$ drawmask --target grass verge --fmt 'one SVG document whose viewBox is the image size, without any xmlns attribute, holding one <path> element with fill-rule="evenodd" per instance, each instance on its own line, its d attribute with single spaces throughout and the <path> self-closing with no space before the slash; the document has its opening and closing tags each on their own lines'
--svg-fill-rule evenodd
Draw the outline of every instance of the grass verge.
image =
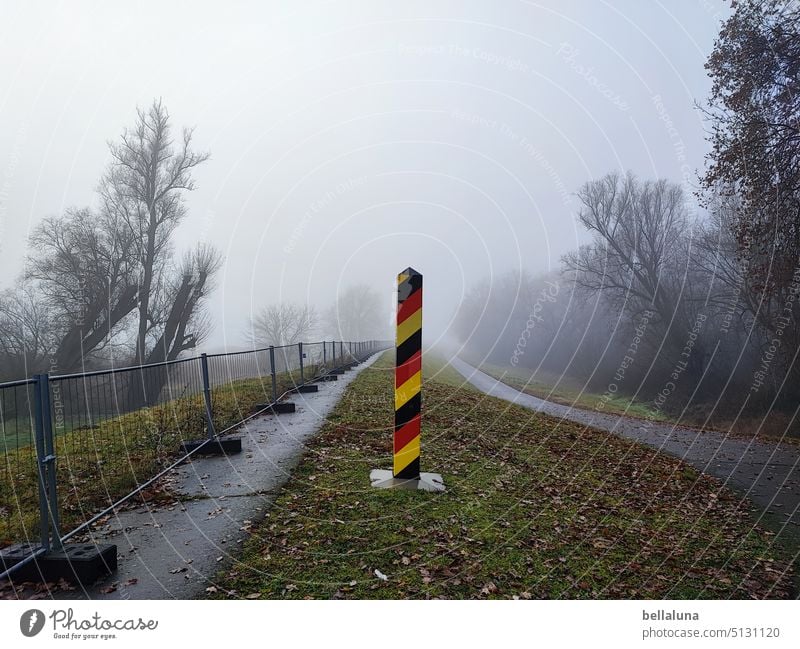
<svg viewBox="0 0 800 649">
<path fill-rule="evenodd" d="M 753 525 L 750 506 L 716 482 L 679 461 L 606 433 L 564 422 L 474 392 L 434 363 L 425 366 L 422 454 L 422 470 L 442 472 L 448 489 L 444 494 L 371 489 L 368 477 L 371 468 L 389 468 L 393 409 L 391 359 L 387 353 L 353 382 L 262 522 L 253 527 L 240 559 L 219 575 L 219 584 L 208 589 L 209 597 L 285 598 L 783 598 L 790 594 L 791 576 L 788 554 L 771 533 Z"/>
<path fill-rule="evenodd" d="M 613 396 L 589 392 L 577 382 L 568 378 L 542 372 L 533 375 L 530 371 L 522 368 L 509 368 L 483 362 L 479 367 L 482 371 L 514 388 L 538 398 L 559 404 L 589 410 L 593 410 L 657 421 L 667 422 L 672 421 L 668 415 L 651 407 L 650 404 L 638 401 L 632 397 L 620 394 Z"/>
</svg>

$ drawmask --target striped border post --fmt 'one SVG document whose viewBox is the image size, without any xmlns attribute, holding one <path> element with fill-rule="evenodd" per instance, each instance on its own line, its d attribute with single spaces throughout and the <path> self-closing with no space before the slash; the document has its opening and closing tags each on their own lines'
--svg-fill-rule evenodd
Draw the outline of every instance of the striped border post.
<svg viewBox="0 0 800 649">
<path fill-rule="evenodd" d="M 393 476 L 398 479 L 420 479 L 421 367 L 422 313 L 423 278 L 419 272 L 410 267 L 398 274 L 398 300 L 396 346 L 395 391 L 395 421 L 393 443 Z"/>
</svg>

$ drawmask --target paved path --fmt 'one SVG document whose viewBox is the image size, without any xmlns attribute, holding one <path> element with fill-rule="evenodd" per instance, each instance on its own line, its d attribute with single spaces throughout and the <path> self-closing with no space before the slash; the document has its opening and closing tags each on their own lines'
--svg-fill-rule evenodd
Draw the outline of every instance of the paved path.
<svg viewBox="0 0 800 649">
<path fill-rule="evenodd" d="M 761 439 L 748 440 L 713 431 L 705 431 L 618 415 L 596 412 L 553 403 L 518 391 L 457 358 L 450 358 L 450 364 L 475 387 L 485 393 L 543 413 L 615 433 L 659 449 L 684 460 L 703 472 L 721 479 L 726 484 L 744 494 L 793 534 L 800 534 L 800 447 Z"/>
<path fill-rule="evenodd" d="M 118 545 L 118 571 L 89 589 L 54 593 L 54 597 L 69 599 L 187 599 L 203 595 L 218 571 L 236 558 L 250 523 L 264 515 L 304 452 L 306 442 L 313 437 L 356 375 L 374 362 L 381 354 L 376 354 L 335 381 L 319 383 L 319 393 L 294 394 L 291 399 L 297 406 L 296 413 L 277 416 L 259 416 L 244 424 L 238 433 L 242 440 L 243 453 L 226 457 L 198 458 L 179 466 L 170 477 L 172 490 L 177 494 L 177 502 L 166 506 L 143 507 L 121 512 L 92 532 L 92 539 L 98 542 L 112 542 Z"/>
</svg>

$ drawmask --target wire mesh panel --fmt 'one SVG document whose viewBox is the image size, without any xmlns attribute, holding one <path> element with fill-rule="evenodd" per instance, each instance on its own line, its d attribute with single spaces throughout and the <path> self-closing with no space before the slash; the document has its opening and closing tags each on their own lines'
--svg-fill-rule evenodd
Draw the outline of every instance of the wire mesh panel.
<svg viewBox="0 0 800 649">
<path fill-rule="evenodd" d="M 343 351 L 343 345 L 342 341 L 330 341 L 325 344 L 325 355 L 327 360 L 326 365 L 326 370 L 334 369 L 343 365 L 345 361 Z"/>
<path fill-rule="evenodd" d="M 97 511 L 107 507 L 158 472 L 174 453 L 181 441 L 202 436 L 205 426 L 202 377 L 198 358 L 154 365 L 49 378 L 52 425 L 57 463 L 62 528 L 66 530 L 91 518 Z"/>
<path fill-rule="evenodd" d="M 251 414 L 255 406 L 269 400 L 272 389 L 269 349 L 259 349 L 252 351 L 207 355 L 213 417 L 216 429 L 222 430 L 228 427 L 234 422 L 243 419 Z"/>
<path fill-rule="evenodd" d="M 322 362 L 319 368 L 319 374 L 322 374 L 329 370 L 333 367 L 333 359 L 332 355 L 333 351 L 333 343 L 330 341 L 324 341 L 320 343 L 322 351 Z"/>
<path fill-rule="evenodd" d="M 304 367 L 304 375 L 307 380 L 321 373 L 324 369 L 324 364 L 327 348 L 327 344 L 319 342 L 317 343 L 305 343 L 303 346 L 304 359 L 303 357 Z"/>
<path fill-rule="evenodd" d="M 34 382 L 29 380 L 0 384 L 0 432 L 2 459 L 0 470 L 0 548 L 12 543 L 39 539 L 39 513 L 37 457 L 34 433 Z"/>
<path fill-rule="evenodd" d="M 277 374 L 298 372 L 299 378 L 300 358 L 300 354 L 298 345 L 285 345 L 283 346 L 276 346 L 274 350 Z"/>
<path fill-rule="evenodd" d="M 0 470 L 0 547 L 19 542 L 35 543 L 48 538 L 48 526 L 63 535 L 89 524 L 121 499 L 130 496 L 177 460 L 181 443 L 233 429 L 242 420 L 297 385 L 331 369 L 391 346 L 391 342 L 348 343 L 340 341 L 325 341 L 198 357 L 151 365 L 51 377 L 43 375 L 26 380 L 0 384 L 0 432 L 2 459 Z M 209 392 L 213 427 L 207 429 L 205 389 Z M 39 463 L 43 468 L 40 491 Z M 209 381 L 204 384 L 204 367 Z"/>
<path fill-rule="evenodd" d="M 268 379 L 270 375 L 269 354 L 267 348 L 258 350 L 221 354 L 208 354 L 209 379 L 212 388 L 247 379 Z"/>
</svg>

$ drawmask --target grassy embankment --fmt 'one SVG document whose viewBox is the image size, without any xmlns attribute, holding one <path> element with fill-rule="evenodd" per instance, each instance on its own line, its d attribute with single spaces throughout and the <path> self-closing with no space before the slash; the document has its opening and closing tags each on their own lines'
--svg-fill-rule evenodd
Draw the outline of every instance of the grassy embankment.
<svg viewBox="0 0 800 649">
<path fill-rule="evenodd" d="M 183 441 L 202 438 L 205 430 L 205 414 L 202 394 L 172 400 L 160 405 L 100 421 L 92 427 L 74 428 L 67 423 L 64 431 L 55 436 L 59 500 L 62 533 L 70 530 L 108 506 L 157 473 L 177 458 L 180 445 Z M 16 542 L 38 539 L 38 491 L 34 448 L 30 442 L 30 430 L 20 437 L 15 428 L 15 436 L 0 440 L 3 465 L 0 469 L 0 547 Z M 256 379 L 235 381 L 212 390 L 214 424 L 217 431 L 222 431 L 251 414 L 255 406 L 269 400 L 271 382 Z M 277 375 L 279 394 L 293 385 L 300 377 L 286 373 Z"/>
<path fill-rule="evenodd" d="M 370 489 L 368 477 L 371 468 L 389 468 L 393 409 L 391 359 L 388 353 L 352 383 L 263 521 L 253 526 L 240 559 L 219 575 L 219 583 L 208 590 L 211 597 L 284 598 L 605 598 L 785 597 L 791 588 L 787 552 L 775 544 L 773 534 L 753 526 L 751 509 L 720 484 L 679 461 L 614 436 L 544 416 L 474 392 L 452 370 L 427 362 L 425 369 L 422 456 L 423 470 L 442 472 L 448 489 L 442 494 Z"/>
<path fill-rule="evenodd" d="M 614 414 L 625 415 L 655 421 L 671 421 L 669 415 L 653 407 L 652 403 L 639 401 L 629 395 L 619 394 L 612 396 L 588 391 L 576 380 L 542 371 L 533 374 L 529 369 L 517 367 L 505 367 L 490 363 L 481 363 L 479 367 L 482 371 L 514 388 L 536 397 L 559 404 L 589 410 L 598 410 Z M 470 358 L 465 360 L 477 366 Z"/>
<path fill-rule="evenodd" d="M 710 412 L 715 404 L 687 409 L 679 417 L 655 408 L 652 401 L 644 402 L 628 395 L 616 394 L 613 398 L 599 393 L 588 392 L 580 382 L 570 378 L 541 371 L 533 373 L 529 369 L 505 367 L 489 363 L 481 363 L 479 369 L 508 385 L 533 396 L 563 405 L 656 421 L 661 421 L 690 427 L 727 432 L 752 438 L 755 432 L 762 437 L 775 439 L 794 444 L 800 443 L 800 432 L 795 423 L 796 416 L 792 413 L 772 412 L 762 415 L 748 415 L 734 416 Z"/>
</svg>

